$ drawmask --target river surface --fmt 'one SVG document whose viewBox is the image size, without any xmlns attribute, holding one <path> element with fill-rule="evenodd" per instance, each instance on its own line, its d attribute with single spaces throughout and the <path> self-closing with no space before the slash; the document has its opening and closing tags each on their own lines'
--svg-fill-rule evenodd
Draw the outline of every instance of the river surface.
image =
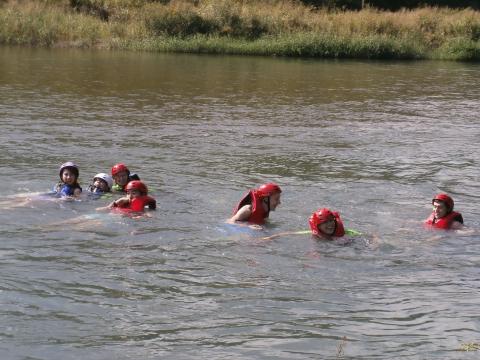
<svg viewBox="0 0 480 360">
<path fill-rule="evenodd" d="M 335 61 L 263 58 L 0 48 L 0 315 L 0 358 L 47 360 L 90 359 L 478 359 L 479 352 L 460 352 L 463 343 L 480 343 L 480 185 L 480 63 Z M 96 172 L 107 172 L 116 162 L 124 162 L 146 182 L 160 207 L 147 218 L 135 219 L 95 211 L 113 198 L 95 200 L 85 197 L 79 201 L 56 201 L 34 194 L 47 192 L 58 180 L 58 166 L 69 159 L 80 165 L 80 182 L 85 190 Z M 263 231 L 223 224 L 234 206 L 247 189 L 272 181 L 283 187 L 282 202 Z M 346 226 L 366 234 L 349 242 L 316 240 L 307 235 L 284 235 L 268 242 L 260 239 L 271 234 L 308 229 L 307 218 L 320 206 L 339 210 Z M 431 198 L 439 191 L 451 194 L 469 229 L 461 232 L 427 232 L 421 224 L 431 211 Z"/>
</svg>

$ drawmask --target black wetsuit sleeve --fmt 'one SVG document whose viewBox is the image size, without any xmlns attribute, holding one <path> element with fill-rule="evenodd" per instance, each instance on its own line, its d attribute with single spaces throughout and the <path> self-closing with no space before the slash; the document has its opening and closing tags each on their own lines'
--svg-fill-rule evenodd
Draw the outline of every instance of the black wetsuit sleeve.
<svg viewBox="0 0 480 360">
<path fill-rule="evenodd" d="M 151 197 L 148 204 L 148 208 L 152 210 L 156 209 L 156 200 L 152 198 Z"/>
<path fill-rule="evenodd" d="M 461 214 L 459 214 L 455 216 L 454 221 L 460 222 L 462 224 L 464 223 L 463 218 Z"/>
<path fill-rule="evenodd" d="M 140 177 L 135 173 L 131 174 L 130 173 L 129 180 L 130 181 L 136 180 L 139 181 L 140 179 Z"/>
</svg>

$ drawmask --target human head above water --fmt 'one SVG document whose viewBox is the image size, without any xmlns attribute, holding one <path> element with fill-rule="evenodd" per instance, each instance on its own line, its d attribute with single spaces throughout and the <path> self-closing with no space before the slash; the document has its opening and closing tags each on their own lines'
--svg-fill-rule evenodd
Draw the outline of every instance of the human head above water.
<svg viewBox="0 0 480 360">
<path fill-rule="evenodd" d="M 129 169 L 122 163 L 118 163 L 112 167 L 111 172 L 112 176 L 116 183 L 122 186 L 125 186 L 128 182 L 128 180 L 130 173 Z"/>
<path fill-rule="evenodd" d="M 318 235 L 322 234 L 330 236 L 335 233 L 336 222 L 334 214 L 330 210 L 326 208 L 321 208 L 314 212 L 309 219 L 309 224 L 313 235 Z"/>
<path fill-rule="evenodd" d="M 70 161 L 61 165 L 60 169 L 59 170 L 59 176 L 62 182 L 69 184 L 72 184 L 76 182 L 79 176 L 79 170 L 78 166 L 74 163 Z"/>
<path fill-rule="evenodd" d="M 110 191 L 113 185 L 113 180 L 111 176 L 105 173 L 99 173 L 94 176 L 93 181 L 93 185 L 98 188 L 99 188 L 103 191 L 107 192 Z"/>
<path fill-rule="evenodd" d="M 141 181 L 137 180 L 133 180 L 128 183 L 125 190 L 127 193 L 132 195 L 132 197 L 136 197 L 141 196 L 148 195 L 148 189 L 146 185 Z"/>
<path fill-rule="evenodd" d="M 256 191 L 256 193 L 268 206 L 269 210 L 275 210 L 280 203 L 280 198 L 282 190 L 277 184 L 273 183 L 262 184 Z"/>
<path fill-rule="evenodd" d="M 452 198 L 448 195 L 444 193 L 442 193 L 435 195 L 435 196 L 432 200 L 432 204 L 434 208 L 435 215 L 438 219 L 445 216 L 452 212 L 454 207 L 454 202 Z"/>
<path fill-rule="evenodd" d="M 282 191 L 280 187 L 277 184 L 273 183 L 268 183 L 262 185 L 256 190 L 259 197 L 267 197 L 272 195 L 275 193 L 281 193 Z"/>
</svg>

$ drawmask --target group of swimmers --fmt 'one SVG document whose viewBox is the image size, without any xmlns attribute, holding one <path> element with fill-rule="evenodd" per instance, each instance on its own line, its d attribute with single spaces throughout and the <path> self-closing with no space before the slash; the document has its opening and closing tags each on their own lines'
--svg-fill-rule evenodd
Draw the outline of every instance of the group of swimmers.
<svg viewBox="0 0 480 360">
<path fill-rule="evenodd" d="M 100 196 L 109 193 L 116 193 L 125 195 L 114 201 L 104 208 L 98 209 L 116 209 L 123 212 L 143 212 L 145 208 L 156 209 L 156 200 L 148 195 L 148 189 L 144 182 L 142 182 L 137 174 L 132 173 L 122 162 L 113 166 L 111 170 L 111 175 L 104 173 L 99 173 L 94 176 L 91 183 L 87 189 L 89 193 Z M 59 172 L 60 181 L 54 186 L 53 193 L 60 197 L 78 197 L 82 193 L 82 189 L 78 182 L 79 174 L 79 167 L 74 163 L 70 161 L 61 165 Z"/>
<path fill-rule="evenodd" d="M 123 212 L 142 212 L 146 209 L 156 209 L 156 200 L 149 196 L 147 186 L 142 182 L 137 174 L 132 173 L 122 162 L 113 166 L 111 170 L 111 175 L 104 173 L 100 173 L 94 176 L 87 190 L 93 194 L 100 195 L 112 192 L 126 195 L 117 199 L 102 209 L 119 210 Z M 245 194 L 234 209 L 233 216 L 227 221 L 234 224 L 244 223 L 259 227 L 264 224 L 271 211 L 275 211 L 281 202 L 281 187 L 274 183 L 262 184 L 259 188 L 250 190 Z M 345 228 L 339 213 L 326 208 L 320 208 L 312 214 L 308 220 L 310 227 L 310 231 L 300 231 L 295 234 L 311 232 L 313 236 L 330 239 L 341 237 L 345 235 L 362 235 L 354 230 Z M 424 223 L 427 227 L 442 229 L 460 229 L 463 225 L 463 216 L 454 210 L 454 201 L 449 195 L 442 193 L 436 195 L 432 200 L 433 212 Z M 67 162 L 61 165 L 59 173 L 60 180 L 54 188 L 54 193 L 63 197 L 77 197 L 83 192 L 78 182 L 79 174 L 79 167 L 74 162 Z"/>
<path fill-rule="evenodd" d="M 234 223 L 243 222 L 261 226 L 269 216 L 270 211 L 274 211 L 281 202 L 280 199 L 282 191 L 278 185 L 273 183 L 267 183 L 256 189 L 250 190 L 240 201 L 233 211 L 233 215 L 227 222 Z M 345 228 L 339 213 L 326 208 L 320 208 L 312 214 L 308 220 L 310 227 L 310 231 L 301 231 L 281 234 L 280 235 L 310 233 L 316 237 L 330 239 L 341 237 L 345 235 L 360 235 L 362 234 L 354 230 Z M 446 230 L 451 229 L 460 229 L 463 225 L 463 219 L 462 215 L 454 210 L 454 201 L 449 195 L 442 193 L 436 195 L 432 200 L 433 212 L 424 223 L 426 227 Z"/>
</svg>

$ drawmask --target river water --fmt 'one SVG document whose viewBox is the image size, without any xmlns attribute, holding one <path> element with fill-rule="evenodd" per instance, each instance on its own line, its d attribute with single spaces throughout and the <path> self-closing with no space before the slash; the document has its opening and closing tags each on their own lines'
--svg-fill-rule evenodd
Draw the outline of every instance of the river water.
<svg viewBox="0 0 480 360">
<path fill-rule="evenodd" d="M 0 314 L 0 353 L 2 359 L 347 359 L 477 359 L 479 353 L 458 351 L 464 343 L 480 343 L 480 256 L 479 215 L 480 65 L 476 63 L 337 61 L 110 52 L 0 48 Z M 70 159 L 79 164 L 81 184 L 85 190 L 94 174 L 108 171 L 116 162 L 124 162 L 146 182 L 160 206 L 151 218 L 132 219 L 94 211 L 112 199 L 54 202 L 33 194 L 47 192 L 58 179 L 58 165 Z M 224 224 L 236 202 L 246 190 L 272 180 L 283 188 L 282 201 L 264 230 L 256 231 Z M 346 226 L 366 234 L 348 243 L 313 240 L 309 235 L 286 235 L 267 242 L 260 238 L 277 233 L 307 229 L 307 217 L 320 206 L 340 210 Z M 420 222 L 431 213 L 430 198 L 439 191 L 451 193 L 469 229 L 459 233 L 426 231 Z"/>
</svg>

